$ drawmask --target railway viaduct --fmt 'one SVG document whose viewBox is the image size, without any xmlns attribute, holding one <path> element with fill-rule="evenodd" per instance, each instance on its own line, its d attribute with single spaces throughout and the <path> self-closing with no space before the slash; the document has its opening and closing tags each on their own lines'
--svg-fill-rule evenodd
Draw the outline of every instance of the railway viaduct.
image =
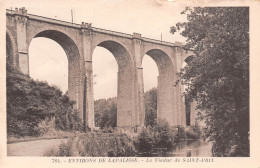
<svg viewBox="0 0 260 168">
<path fill-rule="evenodd" d="M 94 49 L 98 46 L 104 47 L 113 54 L 117 62 L 118 67 L 117 112 L 117 127 L 127 128 L 128 127 L 143 127 L 145 119 L 144 96 L 143 76 L 142 61 L 145 54 L 149 55 L 156 63 L 159 71 L 157 92 L 158 96 L 157 105 L 157 114 L 158 118 L 166 119 L 170 125 L 186 125 L 185 102 L 181 95 L 184 88 L 180 85 L 174 86 L 181 68 L 186 59 L 195 54 L 191 51 L 184 50 L 179 43 L 172 43 L 145 38 L 138 33 L 128 34 L 97 28 L 93 27 L 87 23 L 77 24 L 44 17 L 30 14 L 23 8 L 13 10 L 6 10 L 6 28 L 7 56 L 14 66 L 18 68 L 25 74 L 29 74 L 29 58 L 28 51 L 29 45 L 33 38 L 42 37 L 48 38 L 57 42 L 64 50 L 68 59 L 68 93 L 70 98 L 76 102 L 75 106 L 79 111 L 80 115 L 84 122 L 85 126 L 91 128 L 95 127 L 94 122 L 93 76 L 92 69 L 92 56 Z M 194 107 L 191 110 L 191 125 L 195 123 L 194 118 Z M 85 80 L 87 88 L 84 89 Z"/>
</svg>

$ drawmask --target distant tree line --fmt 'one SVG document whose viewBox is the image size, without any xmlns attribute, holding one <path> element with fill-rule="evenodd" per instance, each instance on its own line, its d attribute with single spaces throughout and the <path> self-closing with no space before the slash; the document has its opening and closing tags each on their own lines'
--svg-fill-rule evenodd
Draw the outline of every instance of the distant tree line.
<svg viewBox="0 0 260 168">
<path fill-rule="evenodd" d="M 95 100 L 94 102 L 95 120 L 95 124 L 96 126 L 102 128 L 100 129 L 109 128 L 114 128 L 116 127 L 117 117 L 117 99 L 115 96 L 114 98 L 104 99 Z M 151 89 L 144 93 L 145 103 L 145 125 L 153 127 L 156 123 L 157 119 L 157 91 L 156 87 Z"/>
</svg>

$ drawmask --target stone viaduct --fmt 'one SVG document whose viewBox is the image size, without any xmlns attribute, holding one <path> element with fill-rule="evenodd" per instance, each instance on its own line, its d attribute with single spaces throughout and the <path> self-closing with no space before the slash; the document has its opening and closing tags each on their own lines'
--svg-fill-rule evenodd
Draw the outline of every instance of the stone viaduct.
<svg viewBox="0 0 260 168">
<path fill-rule="evenodd" d="M 94 121 L 93 75 L 92 70 L 92 53 L 97 46 L 103 47 L 110 51 L 114 56 L 118 64 L 117 115 L 117 127 L 143 127 L 145 118 L 143 78 L 142 60 L 145 54 L 149 55 L 156 63 L 159 71 L 158 82 L 158 98 L 157 102 L 158 118 L 166 119 L 170 125 L 186 125 L 185 103 L 184 99 L 181 95 L 184 87 L 180 85 L 174 86 L 181 68 L 185 60 L 190 56 L 194 55 L 193 51 L 188 51 L 183 49 L 180 44 L 160 41 L 142 37 L 141 34 L 135 33 L 133 35 L 92 27 L 89 23 L 76 24 L 30 14 L 23 8 L 19 9 L 13 10 L 6 10 L 6 53 L 8 59 L 25 74 L 29 74 L 29 58 L 28 51 L 29 45 L 33 38 L 42 37 L 48 38 L 57 42 L 64 50 L 68 59 L 68 93 L 70 98 L 76 101 L 75 108 L 78 109 L 85 125 L 92 129 L 94 126 Z M 194 124 L 194 108 L 191 109 L 191 124 Z M 84 91 L 84 82 L 86 78 L 87 89 Z M 83 98 L 86 94 L 86 99 Z"/>
</svg>

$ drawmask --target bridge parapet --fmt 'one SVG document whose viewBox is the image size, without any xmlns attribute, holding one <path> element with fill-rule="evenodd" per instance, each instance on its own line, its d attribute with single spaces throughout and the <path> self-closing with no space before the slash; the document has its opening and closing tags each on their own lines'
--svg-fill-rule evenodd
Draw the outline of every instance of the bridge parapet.
<svg viewBox="0 0 260 168">
<path fill-rule="evenodd" d="M 19 8 L 21 9 L 16 8 L 14 12 L 14 10 L 6 9 L 6 14 L 9 15 L 25 15 L 29 17 L 29 19 L 33 20 L 37 20 L 49 23 L 57 24 L 59 25 L 71 27 L 76 28 L 81 28 L 81 25 L 79 24 L 68 22 L 56 19 L 50 18 L 45 17 L 31 14 L 27 14 L 27 10 L 25 10 L 25 8 Z M 24 9 L 24 10 L 23 12 L 22 9 Z"/>
<path fill-rule="evenodd" d="M 124 33 L 108 30 L 94 27 L 92 27 L 92 30 L 96 32 L 105 33 L 107 34 L 119 36 L 127 38 L 132 38 L 132 36 L 133 35 Z"/>
<path fill-rule="evenodd" d="M 14 10 L 6 9 L 6 14 L 9 15 L 20 15 L 27 16 L 29 19 L 42 21 L 44 22 L 66 26 L 78 29 L 87 28 L 85 29 L 90 29 L 94 32 L 107 34 L 131 39 L 136 38 L 140 38 L 142 41 L 147 42 L 174 47 L 181 47 L 180 43 L 174 43 L 163 41 L 152 39 L 144 37 L 141 37 L 141 34 L 137 33 L 133 33 L 133 35 L 125 33 L 115 31 L 93 27 L 92 28 L 91 23 L 88 23 L 82 22 L 82 24 L 78 24 L 70 22 L 60 20 L 36 15 L 31 14 L 27 14 L 27 10 L 24 9 L 26 8 L 19 8 L 21 9 L 15 8 L 15 12 Z"/>
<path fill-rule="evenodd" d="M 15 8 L 15 10 L 14 14 L 19 15 L 27 16 L 27 10 L 25 10 L 25 7 L 21 8 L 17 9 L 19 8 Z"/>
<path fill-rule="evenodd" d="M 141 34 L 137 33 L 134 32 L 133 34 L 133 38 L 140 39 L 141 39 Z"/>
<path fill-rule="evenodd" d="M 148 42 L 159 44 L 170 46 L 175 46 L 175 43 L 168 42 L 164 41 L 157 40 L 144 37 L 142 37 L 142 40 Z"/>
<path fill-rule="evenodd" d="M 92 24 L 91 23 L 87 23 L 83 22 L 82 21 L 81 28 L 91 29 L 92 28 Z"/>
</svg>

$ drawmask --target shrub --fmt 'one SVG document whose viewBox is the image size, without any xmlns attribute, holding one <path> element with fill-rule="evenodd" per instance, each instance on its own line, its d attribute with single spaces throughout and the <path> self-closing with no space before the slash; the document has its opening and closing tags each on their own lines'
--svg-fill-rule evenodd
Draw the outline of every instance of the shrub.
<svg viewBox="0 0 260 168">
<path fill-rule="evenodd" d="M 60 89 L 55 86 L 51 86 L 46 82 L 42 82 L 36 81 L 31 78 L 27 75 L 25 75 L 16 69 L 8 62 L 6 67 L 7 73 L 6 77 L 7 99 L 7 131 L 8 137 L 12 136 L 16 137 L 33 136 L 37 136 L 41 134 L 43 127 L 39 129 L 38 127 L 41 122 L 45 122 L 45 129 L 50 129 L 50 126 L 46 125 L 48 120 L 55 116 L 55 128 L 63 131 L 82 130 L 81 120 L 80 119 L 77 111 L 73 109 L 73 103 L 75 102 L 70 101 L 68 95 L 63 95 Z M 53 122 L 51 125 L 54 126 Z"/>
<path fill-rule="evenodd" d="M 70 140 L 68 143 L 62 143 L 59 147 L 59 151 L 58 156 L 71 156 L 72 152 L 71 151 L 71 146 L 72 144 Z"/>
<path fill-rule="evenodd" d="M 55 114 L 55 127 L 57 130 L 68 131 L 74 131 L 72 130 L 78 131 L 82 131 L 83 129 L 83 127 L 82 122 L 80 118 L 77 110 L 73 109 L 73 107 L 71 106 L 66 106 L 68 107 L 63 107 L 63 109 L 62 109 Z"/>
<path fill-rule="evenodd" d="M 175 130 L 177 130 L 177 134 L 175 136 L 174 140 L 176 143 L 182 141 L 180 140 L 186 139 L 185 130 L 183 126 L 175 126 Z"/>
<path fill-rule="evenodd" d="M 155 146 L 158 148 L 163 148 L 172 149 L 173 145 L 174 147 L 174 142 L 176 134 L 176 130 L 172 127 L 171 128 L 166 120 L 161 120 L 159 119 L 157 124 L 154 128 L 154 132 Z"/>
<path fill-rule="evenodd" d="M 135 144 L 135 146 L 139 153 L 143 154 L 144 153 L 148 153 L 152 151 L 153 149 L 155 144 L 155 140 L 154 139 L 152 130 L 149 128 L 143 128 L 141 132 L 139 134 L 134 144 Z"/>
<path fill-rule="evenodd" d="M 114 132 L 114 129 L 110 126 L 108 127 L 104 127 L 102 131 L 105 133 L 110 133 Z"/>
<path fill-rule="evenodd" d="M 193 132 L 194 130 L 195 136 L 196 134 L 196 139 L 198 139 L 202 137 L 202 131 L 201 127 L 197 124 L 196 124 L 192 126 L 191 125 Z"/>
<path fill-rule="evenodd" d="M 53 149 L 55 148 L 50 149 L 49 151 L 45 152 L 44 156 L 72 156 L 72 139 L 69 140 L 69 141 L 65 143 L 63 142 L 58 146 L 60 147 Z"/>
<path fill-rule="evenodd" d="M 135 154 L 135 148 L 132 139 L 131 139 L 124 134 L 120 134 L 100 133 L 90 133 L 81 136 L 79 139 L 82 139 L 82 143 L 84 147 L 83 151 L 81 148 L 81 156 L 104 156 L 115 157 L 130 156 L 134 156 Z"/>
<path fill-rule="evenodd" d="M 178 137 L 178 133 L 176 128 L 169 126 L 168 122 L 165 120 L 161 120 L 159 119 L 156 125 L 154 125 L 152 129 L 152 127 L 149 127 L 142 129 L 134 143 L 139 153 L 143 156 L 149 156 L 149 152 L 150 153 L 154 150 L 161 148 L 165 149 L 170 150 L 175 146 L 175 144 L 179 142 L 179 140 L 175 138 Z"/>
<path fill-rule="evenodd" d="M 50 118 L 47 118 L 38 123 L 38 127 L 37 127 L 39 132 L 41 135 L 45 135 L 46 134 L 51 135 L 55 134 L 56 130 L 55 129 L 55 117 L 51 117 L 53 118 L 48 119 Z"/>
<path fill-rule="evenodd" d="M 56 151 L 53 149 L 47 152 L 46 155 L 51 156 L 71 156 L 72 154 L 72 148 L 78 150 L 79 155 L 82 156 L 103 157 L 114 157 L 131 156 L 135 156 L 136 152 L 133 142 L 130 138 L 125 135 L 114 134 L 102 133 L 96 133 L 89 132 L 89 133 L 82 135 L 75 139 L 70 141 L 66 144 L 61 144 L 59 147 L 59 151 Z"/>
</svg>

